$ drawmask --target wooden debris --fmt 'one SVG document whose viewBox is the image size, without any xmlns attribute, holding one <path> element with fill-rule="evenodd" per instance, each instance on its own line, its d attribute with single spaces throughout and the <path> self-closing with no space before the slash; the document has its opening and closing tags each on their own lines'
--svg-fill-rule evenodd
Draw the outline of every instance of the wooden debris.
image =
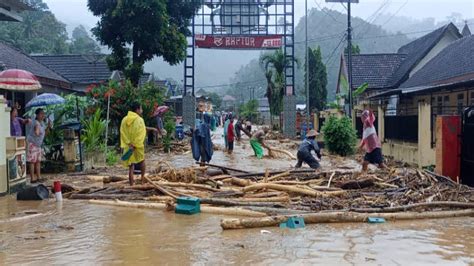
<svg viewBox="0 0 474 266">
<path fill-rule="evenodd" d="M 374 186 L 375 184 L 373 180 L 371 179 L 364 179 L 362 180 L 358 180 L 348 181 L 340 185 L 340 189 L 341 188 L 345 190 L 352 189 L 361 189 Z"/>
<path fill-rule="evenodd" d="M 246 192 L 258 190 L 263 189 L 270 189 L 292 193 L 297 194 L 311 196 L 315 197 L 320 196 L 324 197 L 341 195 L 345 193 L 344 191 L 322 192 L 317 191 L 310 189 L 302 188 L 294 186 L 283 185 L 271 183 L 260 183 L 253 185 L 243 188 L 243 191 Z"/>
<path fill-rule="evenodd" d="M 279 179 L 290 175 L 290 171 L 286 171 L 286 172 L 275 175 L 268 178 L 267 177 L 267 182 L 269 182 L 274 181 Z"/>
<path fill-rule="evenodd" d="M 144 179 L 165 195 L 169 196 L 175 199 L 178 197 L 172 193 L 171 193 L 162 187 L 156 184 L 151 180 L 147 177 L 144 177 Z"/>
<path fill-rule="evenodd" d="M 349 212 L 329 212 L 323 213 L 301 214 L 300 217 L 303 217 L 306 224 L 323 223 L 341 223 L 366 222 L 369 217 L 378 217 L 383 218 L 389 221 L 396 220 L 432 219 L 439 218 L 444 218 L 470 216 L 474 216 L 474 209 L 466 209 L 468 210 L 452 211 L 420 212 L 406 212 L 384 213 L 370 213 L 372 214 Z M 255 228 L 264 227 L 276 226 L 287 220 L 291 216 L 273 216 L 269 217 L 240 219 L 221 219 L 221 226 L 224 230 L 233 229 Z"/>
<path fill-rule="evenodd" d="M 201 212 L 206 213 L 222 215 L 242 216 L 257 217 L 263 217 L 267 215 L 265 213 L 248 210 L 240 208 L 228 208 L 205 206 L 201 206 Z M 113 206 L 122 207 L 141 208 L 148 209 L 152 209 L 167 210 L 169 207 L 169 205 L 162 203 L 141 203 L 122 201 L 118 200 L 114 201 L 94 200 L 90 200 L 89 203 L 93 204 Z"/>
<path fill-rule="evenodd" d="M 330 177 L 327 185 L 327 188 L 330 188 L 331 182 L 334 177 L 336 173 L 337 172 L 333 172 Z"/>
</svg>

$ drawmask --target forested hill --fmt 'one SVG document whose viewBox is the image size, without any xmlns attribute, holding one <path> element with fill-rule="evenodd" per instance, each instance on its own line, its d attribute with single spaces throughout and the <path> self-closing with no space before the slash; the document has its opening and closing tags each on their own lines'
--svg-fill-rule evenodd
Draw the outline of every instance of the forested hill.
<svg viewBox="0 0 474 266">
<path fill-rule="evenodd" d="M 41 0 L 28 0 L 27 3 L 34 8 L 35 11 L 26 11 L 19 14 L 23 18 L 23 22 L 18 22 L 0 21 L 0 40 L 13 46 L 29 54 L 66 54 L 70 53 L 79 54 L 90 54 L 100 52 L 100 48 L 96 41 L 91 37 L 90 32 L 80 25 L 76 27 L 72 33 L 71 39 L 66 29 L 66 25 L 57 19 L 53 13 L 49 9 L 46 3 Z"/>
<path fill-rule="evenodd" d="M 340 12 L 326 9 L 320 10 L 316 9 L 312 9 L 308 16 L 308 32 L 309 46 L 314 47 L 321 46 L 323 61 L 326 64 L 328 72 L 328 98 L 333 100 L 337 77 L 338 66 L 340 56 L 346 44 L 347 15 Z M 354 44 L 359 46 L 362 53 L 385 53 L 396 52 L 399 47 L 411 41 L 406 35 L 389 33 L 380 26 L 369 23 L 358 17 L 353 17 L 353 32 Z M 266 88 L 265 78 L 257 60 L 253 60 L 247 65 L 241 68 L 231 80 L 231 83 L 240 83 L 231 90 L 235 96 L 239 96 L 240 92 L 240 87 L 252 86 Z M 297 93 L 301 100 L 304 96 L 300 93 L 303 86 L 304 64 L 304 32 L 305 20 L 303 16 L 295 28 L 296 56 L 299 62 L 299 67 L 297 70 Z M 262 88 L 259 95 L 263 96 L 264 91 Z"/>
</svg>

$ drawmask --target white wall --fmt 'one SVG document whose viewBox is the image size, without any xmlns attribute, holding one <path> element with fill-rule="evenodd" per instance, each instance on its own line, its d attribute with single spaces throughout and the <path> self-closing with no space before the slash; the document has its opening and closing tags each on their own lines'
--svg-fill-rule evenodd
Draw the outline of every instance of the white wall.
<svg viewBox="0 0 474 266">
<path fill-rule="evenodd" d="M 445 48 L 450 44 L 458 39 L 459 38 L 450 32 L 447 32 L 442 38 L 429 52 L 415 67 L 410 73 L 409 76 L 410 78 L 419 70 L 424 66 L 432 59 L 437 55 Z"/>
</svg>

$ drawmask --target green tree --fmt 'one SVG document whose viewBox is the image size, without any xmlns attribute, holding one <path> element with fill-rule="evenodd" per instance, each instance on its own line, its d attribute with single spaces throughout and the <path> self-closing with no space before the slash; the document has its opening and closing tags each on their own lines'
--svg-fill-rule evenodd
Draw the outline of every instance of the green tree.
<svg viewBox="0 0 474 266">
<path fill-rule="evenodd" d="M 355 44 L 356 45 L 352 44 L 352 53 L 353 55 L 357 55 L 361 53 L 361 49 L 360 49 L 359 45 Z M 347 53 L 347 47 L 345 47 L 344 52 L 346 55 Z"/>
<path fill-rule="evenodd" d="M 112 51 L 111 56 L 108 61 L 110 67 L 114 70 L 123 70 L 126 76 L 136 86 L 143 71 L 143 64 L 156 56 L 160 56 L 171 65 L 175 65 L 185 59 L 186 53 L 186 37 L 189 33 L 188 27 L 190 20 L 200 6 L 199 1 L 175 0 L 143 0 L 139 1 L 125 0 L 112 0 L 108 1 L 98 0 L 88 0 L 88 6 L 94 15 L 100 17 L 100 21 L 92 31 L 101 43 L 109 47 Z M 129 47 L 131 51 L 131 65 L 130 62 Z"/>
<path fill-rule="evenodd" d="M 22 23 L 14 22 L 4 22 L 0 23 L 0 40 L 9 43 L 27 53 L 63 54 L 68 52 L 68 47 L 67 43 L 68 37 L 65 24 L 58 21 L 48 8 L 48 6 L 40 0 L 30 0 L 26 2 L 36 10 L 23 12 L 19 15 L 24 19 Z"/>
<path fill-rule="evenodd" d="M 285 93 L 285 69 L 292 61 L 286 57 L 282 49 L 278 49 L 273 53 L 267 54 L 263 54 L 260 58 L 260 63 L 264 68 L 266 72 L 265 76 L 267 81 L 267 90 L 265 95 L 268 99 L 270 107 L 270 113 L 273 115 L 278 115 L 282 112 L 283 106 L 283 97 Z"/>
<path fill-rule="evenodd" d="M 100 52 L 100 48 L 94 39 L 91 38 L 83 25 L 79 25 L 73 30 L 72 35 L 72 41 L 70 47 L 70 52 L 74 54 L 91 54 L 98 53 Z"/>
<path fill-rule="evenodd" d="M 218 93 L 213 92 L 212 93 L 208 93 L 207 95 L 210 99 L 215 109 L 218 110 L 221 108 L 222 102 L 222 97 L 217 94 Z"/>
<path fill-rule="evenodd" d="M 248 101 L 248 102 L 239 106 L 239 115 L 240 117 L 253 122 L 256 122 L 258 115 L 258 101 L 255 99 L 251 100 Z"/>
<path fill-rule="evenodd" d="M 326 67 L 322 61 L 322 59 L 320 47 L 314 49 L 308 48 L 309 75 L 309 110 L 316 110 L 320 111 L 324 109 L 326 105 L 327 95 L 327 74 Z M 305 72 L 305 83 L 306 85 L 306 74 Z M 305 94 L 306 96 L 306 87 L 305 85 Z"/>
</svg>

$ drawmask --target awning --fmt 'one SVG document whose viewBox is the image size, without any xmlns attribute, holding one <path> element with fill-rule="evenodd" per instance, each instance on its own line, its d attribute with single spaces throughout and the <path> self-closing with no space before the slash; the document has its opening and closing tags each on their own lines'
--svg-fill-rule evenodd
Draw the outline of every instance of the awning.
<svg viewBox="0 0 474 266">
<path fill-rule="evenodd" d="M 430 93 L 445 89 L 452 89 L 457 87 L 461 87 L 466 85 L 473 84 L 474 86 L 474 79 L 464 81 L 460 82 L 440 84 L 434 85 L 417 86 L 415 87 L 394 89 L 376 94 L 368 97 L 368 99 L 376 99 L 385 98 L 394 95 L 402 95 L 421 94 Z"/>
</svg>

